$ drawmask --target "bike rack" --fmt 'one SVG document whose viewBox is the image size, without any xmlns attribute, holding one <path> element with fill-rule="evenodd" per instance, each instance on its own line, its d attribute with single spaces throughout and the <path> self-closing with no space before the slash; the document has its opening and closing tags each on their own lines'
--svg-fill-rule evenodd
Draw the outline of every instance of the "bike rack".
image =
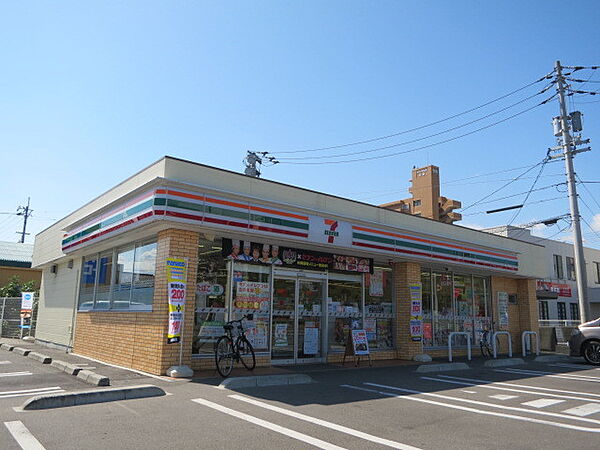
<svg viewBox="0 0 600 450">
<path fill-rule="evenodd" d="M 496 337 L 499 335 L 505 335 L 507 336 L 508 346 L 508 356 L 512 358 L 512 341 L 510 333 L 507 331 L 497 331 L 492 334 L 492 340 L 493 356 L 495 360 L 497 357 L 497 342 Z"/>
<path fill-rule="evenodd" d="M 526 340 L 528 336 L 534 336 L 535 334 L 536 352 L 536 356 L 539 356 L 540 352 L 540 339 L 538 333 L 534 331 L 524 331 L 522 334 L 522 349 L 523 357 L 527 356 L 526 344 Z"/>
<path fill-rule="evenodd" d="M 465 332 L 451 332 L 448 336 L 448 353 L 449 361 L 452 362 L 452 339 L 453 337 L 458 335 L 462 335 L 467 337 L 467 345 L 468 359 L 470 362 L 471 358 L 471 336 L 469 333 Z"/>
</svg>

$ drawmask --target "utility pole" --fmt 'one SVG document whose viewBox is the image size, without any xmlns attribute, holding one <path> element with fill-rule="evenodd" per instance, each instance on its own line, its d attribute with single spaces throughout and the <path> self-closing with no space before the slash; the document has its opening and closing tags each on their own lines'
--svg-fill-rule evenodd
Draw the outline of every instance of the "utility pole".
<svg viewBox="0 0 600 450">
<path fill-rule="evenodd" d="M 266 159 L 272 166 L 279 163 L 275 157 L 271 156 L 267 156 L 269 152 L 259 152 L 247 151 L 247 155 L 243 162 L 245 165 L 245 169 L 244 173 L 249 176 L 256 177 L 260 177 L 261 173 L 257 165 L 263 164 L 263 159 Z"/>
<path fill-rule="evenodd" d="M 580 222 L 580 218 L 573 163 L 573 155 L 582 151 L 589 151 L 589 148 L 585 149 L 577 150 L 574 145 L 581 143 L 588 143 L 579 140 L 579 142 L 573 142 L 570 132 L 569 120 L 573 118 L 568 114 L 565 99 L 565 80 L 562 74 L 562 68 L 560 61 L 556 61 L 555 67 L 558 96 L 560 105 L 560 115 L 558 119 L 560 124 L 560 132 L 562 137 L 562 141 L 559 146 L 563 151 L 562 155 L 565 160 L 569 200 L 573 231 L 574 245 L 574 256 L 579 306 L 582 323 L 590 321 L 587 298 L 587 280 Z"/>
<path fill-rule="evenodd" d="M 20 243 L 24 243 L 25 237 L 25 236 L 30 234 L 26 232 L 27 223 L 28 219 L 33 211 L 33 210 L 30 209 L 30 197 L 28 197 L 28 201 L 26 206 L 25 207 L 21 206 L 18 207 L 17 211 L 17 215 L 19 216 L 23 216 L 24 221 L 23 224 L 23 228 L 22 232 L 17 232 L 17 234 L 21 234 L 21 236 Z"/>
</svg>

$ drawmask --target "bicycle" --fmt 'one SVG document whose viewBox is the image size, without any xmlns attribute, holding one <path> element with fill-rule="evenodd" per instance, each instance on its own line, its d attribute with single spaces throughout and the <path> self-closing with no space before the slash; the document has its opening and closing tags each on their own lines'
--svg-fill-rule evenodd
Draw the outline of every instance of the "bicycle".
<svg viewBox="0 0 600 450">
<path fill-rule="evenodd" d="M 493 356 L 493 351 L 492 346 L 490 340 L 490 331 L 488 330 L 483 330 L 483 332 L 480 341 L 480 350 L 483 357 L 488 357 L 488 358 Z"/>
<path fill-rule="evenodd" d="M 217 370 L 222 377 L 226 378 L 231 374 L 234 363 L 241 361 L 245 368 L 250 371 L 254 369 L 256 364 L 256 360 L 254 350 L 251 344 L 245 335 L 242 323 L 244 319 L 253 320 L 253 314 L 247 314 L 240 319 L 227 322 L 223 325 L 225 334 L 216 341 L 215 348 L 215 361 Z M 235 326 L 238 332 L 235 338 L 232 332 Z"/>
</svg>

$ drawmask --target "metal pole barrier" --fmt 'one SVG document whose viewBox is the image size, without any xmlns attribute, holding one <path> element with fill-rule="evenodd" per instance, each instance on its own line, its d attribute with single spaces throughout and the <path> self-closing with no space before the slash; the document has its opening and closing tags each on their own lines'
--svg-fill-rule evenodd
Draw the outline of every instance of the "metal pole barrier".
<svg viewBox="0 0 600 450">
<path fill-rule="evenodd" d="M 471 336 L 469 333 L 465 332 L 451 332 L 448 337 L 448 357 L 450 362 L 452 362 L 452 338 L 455 336 L 459 335 L 463 335 L 467 337 L 467 354 L 469 362 L 472 358 L 471 345 Z"/>
<path fill-rule="evenodd" d="M 539 335 L 537 332 L 531 331 L 524 331 L 522 334 L 522 351 L 523 357 L 527 356 L 526 344 L 526 340 L 528 336 L 534 336 L 535 334 L 536 341 L 535 339 L 536 347 L 536 356 L 539 356 L 540 352 L 540 340 Z"/>
<path fill-rule="evenodd" d="M 512 341 L 510 333 L 507 331 L 497 331 L 492 334 L 492 340 L 493 356 L 495 360 L 497 357 L 497 342 L 496 337 L 499 335 L 506 335 L 507 337 L 509 351 L 508 356 L 512 358 Z"/>
</svg>

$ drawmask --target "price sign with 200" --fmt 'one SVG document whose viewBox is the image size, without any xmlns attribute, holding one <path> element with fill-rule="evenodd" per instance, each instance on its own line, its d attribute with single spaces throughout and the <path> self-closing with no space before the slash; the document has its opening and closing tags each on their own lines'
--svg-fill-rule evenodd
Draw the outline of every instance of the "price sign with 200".
<svg viewBox="0 0 600 450">
<path fill-rule="evenodd" d="M 171 298 L 175 300 L 181 300 L 185 299 L 185 290 L 183 289 L 172 289 L 171 292 Z"/>
</svg>

